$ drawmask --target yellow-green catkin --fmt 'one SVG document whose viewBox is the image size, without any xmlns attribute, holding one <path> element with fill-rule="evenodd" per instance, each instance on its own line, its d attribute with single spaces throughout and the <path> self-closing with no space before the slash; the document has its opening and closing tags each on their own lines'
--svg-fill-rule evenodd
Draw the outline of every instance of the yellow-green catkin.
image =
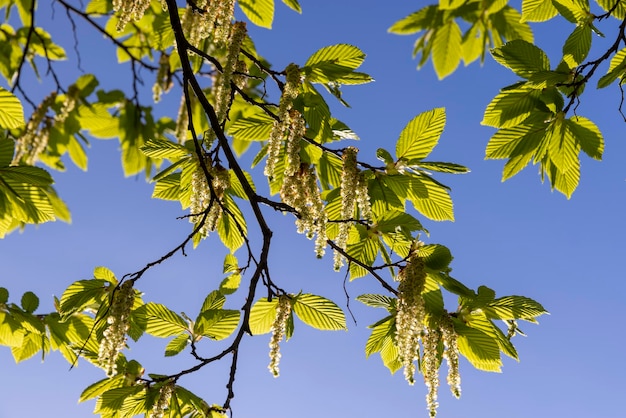
<svg viewBox="0 0 626 418">
<path fill-rule="evenodd" d="M 173 85 L 172 75 L 169 62 L 169 55 L 165 53 L 162 53 L 159 60 L 159 67 L 154 85 L 153 86 L 153 99 L 155 102 L 159 102 L 162 94 L 169 92 Z"/>
<path fill-rule="evenodd" d="M 290 297 L 286 295 L 283 295 L 278 298 L 278 302 L 276 310 L 276 316 L 271 328 L 272 334 L 269 345 L 270 349 L 269 355 L 270 361 L 268 368 L 275 378 L 279 376 L 279 365 L 281 356 L 280 351 L 280 344 L 286 333 L 286 329 L 289 316 L 291 313 L 291 301 Z"/>
<path fill-rule="evenodd" d="M 457 334 L 454 328 L 454 324 L 451 318 L 447 317 L 444 317 L 441 322 L 440 327 L 445 348 L 443 356 L 446 360 L 448 367 L 447 382 L 453 395 L 458 399 L 461 395 L 461 380 L 459 368 L 459 352 L 457 340 Z"/>
<path fill-rule="evenodd" d="M 162 418 L 165 416 L 165 412 L 169 407 L 170 402 L 172 394 L 174 390 L 174 381 L 169 381 L 162 386 L 159 391 L 158 398 L 156 399 L 152 409 L 148 416 L 151 418 Z"/>
<path fill-rule="evenodd" d="M 425 315 L 424 302 L 422 295 L 426 276 L 423 260 L 414 252 L 409 258 L 406 265 L 398 274 L 396 278 L 399 282 L 396 318 L 396 343 L 398 347 L 400 360 L 403 366 L 405 378 L 409 384 L 413 385 L 416 368 L 415 363 L 419 354 L 419 340 L 426 330 L 423 323 Z"/>
<path fill-rule="evenodd" d="M 301 79 L 299 66 L 291 64 L 286 67 L 286 82 L 283 89 L 279 105 L 278 114 L 278 119 L 274 123 L 268 141 L 267 159 L 264 174 L 270 178 L 273 178 L 275 168 L 279 158 L 281 149 L 283 145 L 283 139 L 292 131 L 290 128 L 294 123 L 292 118 L 295 114 L 291 113 L 293 102 L 298 95 L 300 90 Z"/>
<path fill-rule="evenodd" d="M 357 194 L 356 190 L 359 179 L 359 171 L 357 167 L 357 157 L 358 149 L 354 147 L 347 147 L 342 156 L 343 161 L 340 192 L 342 205 L 341 210 L 341 218 L 342 222 L 339 225 L 339 231 L 335 240 L 335 245 L 345 251 L 350 227 L 352 223 L 348 221 L 353 218 L 354 212 L 354 206 Z M 334 269 L 338 271 L 343 266 L 344 258 L 339 251 L 334 250 Z"/>
<path fill-rule="evenodd" d="M 38 159 L 39 154 L 45 150 L 48 144 L 50 129 L 52 125 L 52 121 L 46 117 L 48 111 L 55 102 L 58 93 L 53 92 L 44 99 L 40 105 L 36 108 L 28 122 L 23 133 L 16 141 L 15 154 L 13 159 L 11 165 L 17 165 L 22 162 L 28 165 L 34 165 Z"/>
<path fill-rule="evenodd" d="M 438 328 L 428 328 L 423 340 L 422 372 L 424 376 L 424 381 L 428 391 L 426 397 L 427 408 L 429 411 L 430 417 L 435 417 L 437 413 L 438 404 L 437 400 L 438 396 L 439 377 L 438 374 L 439 371 L 437 353 L 437 346 L 439 342 L 440 333 Z"/>
<path fill-rule="evenodd" d="M 135 293 L 133 287 L 133 281 L 130 280 L 125 282 L 118 288 L 113 291 L 113 295 L 107 318 L 107 326 L 103 334 L 99 349 L 98 362 L 100 366 L 104 368 L 108 376 L 112 376 L 117 374 L 117 368 L 116 361 L 121 351 L 125 346 L 126 340 L 126 334 L 129 329 L 130 314 L 134 303 Z"/>
<path fill-rule="evenodd" d="M 150 6 L 152 0 L 113 0 L 113 11 L 119 12 L 118 15 L 117 31 L 123 31 L 126 25 L 131 21 L 137 21 L 141 19 L 146 11 Z"/>
</svg>

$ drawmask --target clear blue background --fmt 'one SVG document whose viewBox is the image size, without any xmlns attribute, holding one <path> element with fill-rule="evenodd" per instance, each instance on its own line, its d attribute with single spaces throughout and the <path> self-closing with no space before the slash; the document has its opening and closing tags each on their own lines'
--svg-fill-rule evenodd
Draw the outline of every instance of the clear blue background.
<svg viewBox="0 0 626 418">
<path fill-rule="evenodd" d="M 302 63 L 321 46 L 350 42 L 368 54 L 363 70 L 377 79 L 373 84 L 343 88 L 350 110 L 336 106 L 332 111 L 360 135 L 360 158 L 374 161 L 376 147 L 393 150 L 399 132 L 414 115 L 434 107 L 447 107 L 447 127 L 431 159 L 466 164 L 473 172 L 464 176 L 437 176 L 453 188 L 456 223 L 425 222 L 432 235 L 425 241 L 446 244 L 454 253 L 453 275 L 473 288 L 483 284 L 495 289 L 499 296 L 514 294 L 529 296 L 542 303 L 552 315 L 540 317 L 540 326 L 521 324 L 528 337 L 514 338 L 522 363 L 504 358 L 503 374 L 476 372 L 464 359 L 461 365 L 463 396 L 455 401 L 441 377 L 439 416 L 448 418 L 623 417 L 624 334 L 622 328 L 625 289 L 623 209 L 626 203 L 624 122 L 618 111 L 620 93 L 616 86 L 597 92 L 590 85 L 576 113 L 591 118 L 606 136 L 605 161 L 599 162 L 583 157 L 581 184 L 570 200 L 541 184 L 534 166 L 505 183 L 500 182 L 503 161 L 484 161 L 484 147 L 495 130 L 479 125 L 484 109 L 501 87 L 517 81 L 514 75 L 488 58 L 482 67 L 476 63 L 439 82 L 429 63 L 417 73 L 411 53 L 414 36 L 400 37 L 386 33 L 390 24 L 423 6 L 424 2 L 383 1 L 302 1 L 304 13 L 300 16 L 278 3 L 273 31 L 248 26 L 259 52 L 280 69 L 290 62 Z M 180 243 L 191 230 L 177 203 L 150 200 L 152 188 L 142 177 L 123 179 L 116 142 L 92 140 L 87 174 L 69 166 L 67 173 L 54 173 L 58 191 L 72 209 L 73 224 L 51 223 L 17 232 L 0 241 L 0 286 L 8 288 L 15 303 L 24 291 L 33 290 L 42 298 L 41 313 L 52 309 L 52 295 L 59 296 L 72 281 L 90 278 L 94 266 L 106 265 L 119 276 L 136 271 Z M 380 290 L 373 280 L 365 278 L 346 284 L 356 324 L 349 319 L 349 332 L 319 332 L 297 322 L 293 340 L 282 344 L 281 377 L 275 380 L 267 370 L 269 335 L 244 339 L 235 385 L 234 416 L 238 418 L 341 417 L 426 417 L 424 385 L 408 386 L 400 373 L 392 376 L 375 355 L 366 361 L 363 347 L 369 334 L 366 327 L 384 314 L 353 301 L 361 293 Z M 104 372 L 84 362 L 72 371 L 58 353 L 52 353 L 43 364 L 36 358 L 16 366 L 7 347 L 0 349 L 0 418 L 54 416 L 71 418 L 90 416 L 94 402 L 75 405 L 80 393 L 88 385 L 104 377 Z M 184 257 L 179 255 L 149 271 L 135 286 L 145 292 L 144 300 L 162 303 L 195 317 L 205 295 L 219 285 L 224 251 L 215 236 Z M 312 243 L 293 231 L 293 219 L 266 211 L 275 233 L 271 264 L 272 278 L 288 291 L 323 294 L 346 308 L 342 274 L 332 272 L 331 257 L 315 261 Z M 101 36 L 90 31 L 79 40 L 83 70 L 96 73 L 104 88 L 130 89 L 130 68 L 116 64 L 115 52 Z M 146 336 L 127 353 L 152 373 L 172 373 L 194 364 L 187 354 L 164 360 L 162 354 L 167 341 Z M 228 363 L 212 365 L 178 382 L 212 403 L 224 403 Z M 548 52 L 554 66 L 560 58 L 560 47 L 573 27 L 560 19 L 534 27 L 537 43 Z M 71 31 L 60 5 L 51 21 L 48 2 L 41 2 L 39 13 L 73 59 Z M 598 57 L 614 35 L 608 23 L 599 24 L 610 40 L 595 38 L 591 58 Z M 165 99 L 157 112 L 175 117 L 179 96 L 176 90 Z M 77 77 L 75 59 L 57 65 L 67 83 Z M 49 86 L 32 81 L 28 91 L 44 96 Z M 203 344 L 201 351 L 205 356 L 222 348 L 220 344 Z M 242 295 L 229 298 L 228 307 L 241 307 Z M 147 104 L 153 78 L 145 72 Z M 455 310 L 454 298 L 448 298 L 448 310 Z"/>
</svg>

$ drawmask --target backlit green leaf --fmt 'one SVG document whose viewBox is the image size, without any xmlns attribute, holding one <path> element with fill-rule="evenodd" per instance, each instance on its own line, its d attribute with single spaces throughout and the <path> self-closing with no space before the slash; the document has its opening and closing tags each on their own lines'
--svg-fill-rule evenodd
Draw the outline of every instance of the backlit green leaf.
<svg viewBox="0 0 626 418">
<path fill-rule="evenodd" d="M 323 297 L 310 294 L 300 294 L 295 299 L 293 305 L 293 309 L 299 319 L 308 325 L 321 330 L 347 330 L 344 313 L 335 303 Z"/>
<path fill-rule="evenodd" d="M 402 131 L 396 145 L 396 157 L 399 159 L 405 159 L 408 165 L 414 164 L 418 164 L 420 160 L 429 155 L 435 146 L 436 146 L 445 126 L 446 118 L 445 109 L 441 108 L 437 108 L 420 114 L 410 121 Z"/>
<path fill-rule="evenodd" d="M 201 312 L 196 320 L 194 328 L 194 334 L 198 335 L 202 335 L 214 340 L 220 340 L 226 338 L 232 334 L 239 324 L 240 316 L 240 311 L 236 310 L 212 309 Z"/>
<path fill-rule="evenodd" d="M 177 336 L 188 328 L 187 322 L 180 316 L 161 304 L 151 302 L 142 306 L 136 310 L 137 316 L 146 322 L 141 326 L 144 326 L 147 333 L 157 337 L 163 337 Z"/>
<path fill-rule="evenodd" d="M 461 31 L 455 20 L 450 19 L 445 25 L 437 30 L 432 40 L 432 58 L 435 71 L 441 80 L 453 72 L 458 66 L 460 62 L 462 54 L 462 47 L 461 49 L 462 37 Z"/>
<path fill-rule="evenodd" d="M 165 349 L 165 356 L 167 357 L 174 356 L 178 354 L 184 350 L 190 341 L 190 337 L 186 332 L 177 336 L 168 343 Z"/>
<path fill-rule="evenodd" d="M 258 26 L 271 29 L 274 16 L 274 0 L 239 0 L 237 3 L 248 19 L 253 23 Z"/>
<path fill-rule="evenodd" d="M 509 42 L 503 46 L 492 50 L 492 55 L 497 62 L 510 69 L 518 75 L 524 78 L 529 78 L 533 73 L 541 71 L 550 71 L 550 65 L 547 55 L 538 47 L 526 41 L 517 39 Z"/>
<path fill-rule="evenodd" d="M 249 322 L 250 331 L 254 335 L 261 335 L 270 332 L 273 323 L 276 317 L 277 306 L 278 302 L 278 298 L 273 298 L 271 302 L 266 299 L 268 298 L 260 298 L 252 307 Z"/>
<path fill-rule="evenodd" d="M 526 21 L 537 22 L 541 22 L 549 20 L 557 15 L 558 13 L 557 9 L 552 5 L 552 0 L 523 0 L 522 5 L 522 19 L 525 23 Z"/>
<path fill-rule="evenodd" d="M 9 91 L 1 87 L 0 88 L 0 128 L 5 128 L 12 129 L 24 127 L 25 123 L 22 105 L 19 99 Z"/>
<path fill-rule="evenodd" d="M 502 364 L 500 357 L 500 350 L 495 335 L 491 335 L 481 330 L 469 327 L 465 325 L 460 321 L 454 321 L 454 326 L 458 336 L 457 340 L 459 351 L 475 368 L 486 371 L 496 372 L 500 372 Z"/>
</svg>

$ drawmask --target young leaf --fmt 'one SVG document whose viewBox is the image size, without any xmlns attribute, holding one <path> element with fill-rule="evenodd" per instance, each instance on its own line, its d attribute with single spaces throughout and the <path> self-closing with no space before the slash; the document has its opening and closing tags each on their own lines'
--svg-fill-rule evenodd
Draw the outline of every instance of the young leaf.
<svg viewBox="0 0 626 418">
<path fill-rule="evenodd" d="M 220 340 L 226 338 L 232 334 L 239 324 L 240 318 L 240 311 L 236 310 L 212 309 L 201 312 L 196 320 L 194 327 L 194 334 L 204 336 L 214 340 Z"/>
<path fill-rule="evenodd" d="M 150 334 L 156 337 L 164 337 L 177 336 L 183 331 L 187 330 L 188 326 L 187 322 L 180 316 L 161 304 L 151 302 L 142 306 L 136 310 L 136 314 L 145 322 L 145 331 Z"/>
<path fill-rule="evenodd" d="M 521 296 L 508 296 L 499 298 L 488 304 L 483 310 L 487 315 L 487 317 L 505 320 L 510 319 L 519 319 L 528 320 L 534 323 L 534 318 L 548 313 L 541 304 L 529 298 Z"/>
<path fill-rule="evenodd" d="M 541 71 L 550 71 L 550 65 L 547 55 L 539 48 L 533 44 L 520 39 L 508 42 L 503 47 L 492 49 L 492 55 L 497 62 L 510 69 L 516 74 L 524 78 L 528 78 L 535 73 Z"/>
<path fill-rule="evenodd" d="M 256 25 L 264 28 L 271 29 L 274 16 L 274 0 L 240 0 L 236 2 L 249 20 Z"/>
<path fill-rule="evenodd" d="M 445 125 L 446 117 L 444 108 L 437 108 L 420 114 L 410 121 L 402 131 L 396 145 L 396 156 L 398 160 L 404 159 L 408 165 L 414 164 L 418 164 L 420 160 L 429 155 L 437 144 Z"/>
<path fill-rule="evenodd" d="M 534 22 L 541 22 L 549 20 L 556 16 L 558 13 L 557 9 L 552 5 L 552 0 L 523 0 L 522 5 L 522 21 L 525 22 L 529 21 Z"/>
<path fill-rule="evenodd" d="M 377 307 L 384 308 L 390 311 L 395 304 L 394 299 L 390 297 L 385 295 L 373 294 L 364 294 L 356 297 L 356 301 L 357 300 L 363 303 L 368 306 L 373 307 Z"/>
<path fill-rule="evenodd" d="M 253 306 L 251 310 L 249 322 L 250 331 L 254 335 L 259 335 L 267 333 L 271 331 L 271 328 L 277 314 L 278 299 L 274 298 L 271 302 L 266 299 L 268 298 L 260 298 Z"/>
<path fill-rule="evenodd" d="M 23 294 L 21 301 L 21 305 L 24 310 L 28 313 L 32 313 L 36 310 L 39 305 L 39 298 L 32 292 L 28 291 Z"/>
<path fill-rule="evenodd" d="M 186 332 L 177 336 L 168 343 L 165 349 L 165 356 L 167 357 L 174 356 L 178 354 L 184 350 L 190 341 L 190 337 Z"/>
<path fill-rule="evenodd" d="M 570 68 L 575 68 L 583 62 L 587 56 L 591 47 L 592 40 L 591 33 L 591 27 L 586 24 L 581 25 L 577 25 L 574 30 L 567 39 L 563 47 L 563 60 L 567 63 Z"/>
<path fill-rule="evenodd" d="M 454 19 L 450 19 L 445 25 L 437 30 L 432 40 L 432 55 L 433 65 L 439 79 L 442 79 L 454 72 L 460 62 L 462 54 L 462 50 L 461 46 L 462 40 L 462 36 L 460 28 Z"/>
<path fill-rule="evenodd" d="M 310 294 L 300 294 L 295 299 L 293 305 L 293 309 L 299 319 L 308 325 L 321 330 L 346 330 L 345 316 L 342 310 L 333 302 L 323 297 Z"/>
<path fill-rule="evenodd" d="M 486 371 L 496 372 L 500 372 L 502 364 L 500 356 L 500 350 L 495 335 L 490 335 L 478 329 L 472 328 L 465 325 L 460 321 L 454 321 L 454 326 L 458 336 L 457 340 L 459 351 L 475 368 Z"/>
<path fill-rule="evenodd" d="M 0 88 L 0 128 L 13 129 L 24 127 L 25 125 L 23 110 L 20 100 L 9 91 L 1 87 Z"/>
</svg>

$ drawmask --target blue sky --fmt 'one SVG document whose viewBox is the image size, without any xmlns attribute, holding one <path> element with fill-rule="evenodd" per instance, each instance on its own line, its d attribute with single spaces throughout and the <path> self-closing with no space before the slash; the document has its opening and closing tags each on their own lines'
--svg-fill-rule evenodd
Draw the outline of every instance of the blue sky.
<svg viewBox="0 0 626 418">
<path fill-rule="evenodd" d="M 362 70 L 376 78 L 373 84 L 343 88 L 351 110 L 336 106 L 332 112 L 360 135 L 360 157 L 374 161 L 376 147 L 393 148 L 401 128 L 418 113 L 436 107 L 446 107 L 449 122 L 431 160 L 456 162 L 470 167 L 470 175 L 437 177 L 452 188 L 456 217 L 455 223 L 425 222 L 432 235 L 427 241 L 446 244 L 454 253 L 453 275 L 472 288 L 487 284 L 500 296 L 515 294 L 536 298 L 552 315 L 540 317 L 540 325 L 522 325 L 528 337 L 515 337 L 521 363 L 505 358 L 501 375 L 476 371 L 464 360 L 461 365 L 463 395 L 460 400 L 453 399 L 444 383 L 440 389 L 439 417 L 497 418 L 623 416 L 621 397 L 624 368 L 620 350 L 626 342 L 621 326 L 625 294 L 623 209 L 626 205 L 625 124 L 618 111 L 620 93 L 615 86 L 598 92 L 589 86 L 577 113 L 593 120 L 603 132 L 606 144 L 602 163 L 583 157 L 581 183 L 570 201 L 541 184 L 534 166 L 505 183 L 500 182 L 502 162 L 484 160 L 484 147 L 495 130 L 479 125 L 485 107 L 500 88 L 517 80 L 513 74 L 488 58 L 483 67 L 474 64 L 439 82 L 429 63 L 418 73 L 411 57 L 413 38 L 387 34 L 386 29 L 395 21 L 422 6 L 423 2 L 384 1 L 301 1 L 305 13 L 298 15 L 279 3 L 273 31 L 248 27 L 260 53 L 280 69 L 291 61 L 301 64 L 321 46 L 348 42 L 368 53 Z M 189 233 L 190 223 L 175 219 L 182 214 L 177 203 L 150 200 L 152 187 L 141 178 L 123 178 L 116 141 L 92 141 L 88 173 L 70 167 L 66 173 L 54 173 L 58 191 L 72 209 L 73 224 L 53 223 L 12 234 L 0 242 L 0 282 L 16 301 L 24 291 L 33 290 L 42 298 L 42 311 L 51 309 L 51 300 L 73 281 L 91 277 L 94 266 L 105 265 L 119 275 L 134 272 L 178 244 Z M 365 360 L 366 327 L 383 314 L 353 301 L 361 293 L 379 290 L 374 282 L 364 277 L 347 285 L 357 323 L 349 322 L 349 332 L 320 332 L 297 322 L 294 338 L 282 345 L 281 376 L 275 380 L 267 370 L 269 335 L 244 341 L 235 389 L 234 416 L 239 418 L 340 417 L 426 417 L 423 385 L 408 386 L 400 373 L 392 376 L 375 355 Z M 75 404 L 82 389 L 103 377 L 102 371 L 84 363 L 72 371 L 58 353 L 52 353 L 43 364 L 35 358 L 16 366 L 7 348 L 1 349 L 0 418 L 48 416 L 89 417 L 94 403 Z M 219 242 L 211 238 L 185 257 L 177 256 L 151 271 L 135 286 L 145 292 L 144 300 L 167 304 L 172 310 L 195 312 L 206 294 L 219 284 L 223 252 Z M 271 260 L 273 274 L 287 291 L 323 294 L 345 308 L 342 274 L 332 273 L 331 257 L 315 261 L 312 243 L 293 231 L 292 218 L 268 215 L 277 232 Z M 108 74 L 100 79 L 105 88 L 129 88 L 130 70 L 115 64 L 114 50 L 103 47 L 97 62 L 89 52 L 106 44 L 98 34 L 79 40 L 86 72 L 106 66 Z M 193 363 L 184 354 L 166 362 L 161 355 L 167 341 L 145 337 L 126 354 L 141 361 L 149 372 L 168 373 Z M 212 367 L 179 382 L 212 403 L 222 403 L 225 397 L 226 364 Z M 534 27 L 537 41 L 556 61 L 568 27 L 556 21 Z M 67 23 L 59 7 L 49 32 L 68 40 Z M 163 111 L 175 115 L 179 97 L 174 91 L 164 102 Z M 70 61 L 61 65 L 69 82 L 78 75 Z M 592 49 L 592 58 L 603 52 Z"/>
</svg>

